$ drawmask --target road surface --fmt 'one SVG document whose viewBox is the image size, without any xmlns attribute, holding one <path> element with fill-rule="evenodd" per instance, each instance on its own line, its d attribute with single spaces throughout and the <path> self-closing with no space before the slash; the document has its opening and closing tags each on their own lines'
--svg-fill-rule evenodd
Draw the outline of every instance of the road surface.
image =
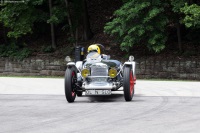
<svg viewBox="0 0 200 133">
<path fill-rule="evenodd" d="M 42 78 L 8 78 L 0 77 L 0 133 L 126 133 L 124 132 L 131 133 L 135 132 L 140 133 L 196 133 L 200 132 L 200 82 L 168 81 L 153 81 L 137 80 L 137 83 L 135 87 L 135 94 L 132 102 L 125 102 L 123 95 L 123 91 L 116 92 L 110 96 L 88 97 L 77 97 L 74 103 L 67 103 L 64 94 L 64 79 Z"/>
</svg>

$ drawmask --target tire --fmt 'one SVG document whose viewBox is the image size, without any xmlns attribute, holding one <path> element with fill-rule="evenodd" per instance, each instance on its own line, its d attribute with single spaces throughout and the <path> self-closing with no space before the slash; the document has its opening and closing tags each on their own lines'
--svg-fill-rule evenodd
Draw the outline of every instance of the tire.
<svg viewBox="0 0 200 133">
<path fill-rule="evenodd" d="M 67 68 L 66 72 L 65 73 L 65 94 L 66 100 L 70 103 L 74 102 L 74 101 L 76 97 L 75 88 L 77 87 L 75 86 L 76 80 L 76 73 L 74 69 L 72 68 Z"/>
<path fill-rule="evenodd" d="M 123 87 L 124 89 L 124 97 L 126 101 L 131 101 L 133 97 L 134 93 L 134 78 L 131 67 L 129 66 L 125 66 L 124 71 Z"/>
</svg>

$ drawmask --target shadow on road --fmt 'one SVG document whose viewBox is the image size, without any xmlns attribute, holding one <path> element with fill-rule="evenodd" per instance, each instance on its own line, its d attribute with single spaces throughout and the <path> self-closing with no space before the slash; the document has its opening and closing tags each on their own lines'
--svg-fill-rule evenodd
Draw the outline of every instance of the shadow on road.
<svg viewBox="0 0 200 133">
<path fill-rule="evenodd" d="M 123 94 L 111 94 L 113 95 L 105 96 L 90 96 L 87 98 L 91 101 L 89 102 L 110 102 L 123 101 L 123 97 L 124 99 Z"/>
<path fill-rule="evenodd" d="M 76 103 L 84 102 L 95 103 L 100 102 L 98 103 L 104 102 L 102 103 L 111 102 L 126 102 L 124 98 L 124 94 L 111 94 L 113 95 L 105 96 L 83 96 L 78 99 L 80 100 L 75 100 Z M 129 102 L 143 102 L 143 100 L 137 97 L 139 97 L 141 96 L 138 96 L 136 93 L 133 97 L 132 101 Z M 85 99 L 82 99 L 83 98 Z"/>
</svg>

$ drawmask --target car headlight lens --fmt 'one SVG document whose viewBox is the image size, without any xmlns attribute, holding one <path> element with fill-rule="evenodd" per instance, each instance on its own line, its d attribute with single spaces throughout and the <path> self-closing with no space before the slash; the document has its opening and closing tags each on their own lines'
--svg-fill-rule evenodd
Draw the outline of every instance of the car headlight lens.
<svg viewBox="0 0 200 133">
<path fill-rule="evenodd" d="M 83 69 L 81 72 L 82 77 L 86 78 L 89 74 L 90 76 L 90 71 L 87 69 Z"/>
<path fill-rule="evenodd" d="M 116 77 L 117 73 L 117 70 L 115 68 L 111 68 L 109 71 L 109 76 L 112 78 Z"/>
</svg>

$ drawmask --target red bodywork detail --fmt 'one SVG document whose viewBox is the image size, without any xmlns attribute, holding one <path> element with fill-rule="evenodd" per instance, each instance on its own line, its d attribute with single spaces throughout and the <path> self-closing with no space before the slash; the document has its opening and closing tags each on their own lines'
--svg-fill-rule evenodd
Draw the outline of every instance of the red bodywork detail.
<svg viewBox="0 0 200 133">
<path fill-rule="evenodd" d="M 130 73 L 130 94 L 132 95 L 134 88 L 134 81 L 136 80 L 135 76 L 133 79 L 132 70 Z"/>
<path fill-rule="evenodd" d="M 136 84 L 136 76 L 134 76 L 134 84 Z"/>
</svg>

